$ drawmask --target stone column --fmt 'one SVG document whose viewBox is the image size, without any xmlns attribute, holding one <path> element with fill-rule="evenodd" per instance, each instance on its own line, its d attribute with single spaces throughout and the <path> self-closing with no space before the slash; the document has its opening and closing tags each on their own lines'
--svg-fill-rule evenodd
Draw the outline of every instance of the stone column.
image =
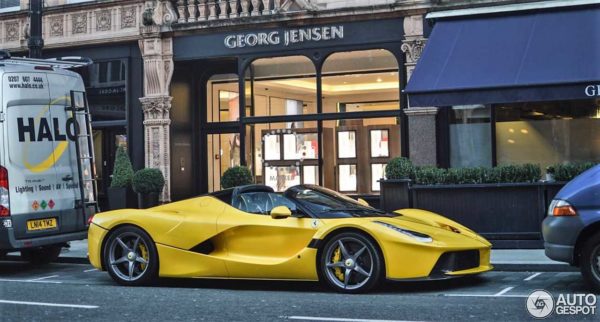
<svg viewBox="0 0 600 322">
<path fill-rule="evenodd" d="M 154 11 L 150 10 L 148 16 L 152 15 L 152 20 L 148 19 L 141 29 L 142 38 L 139 43 L 144 65 L 144 97 L 140 98 L 144 115 L 145 143 L 145 167 L 160 169 L 165 177 L 165 186 L 159 200 L 163 202 L 170 202 L 170 111 L 172 98 L 169 91 L 174 65 L 173 60 L 172 37 L 163 37 L 162 31 L 168 30 L 175 16 L 174 11 L 168 6 L 169 2 L 167 1 L 160 4 Z M 164 5 L 161 9 L 160 5 Z"/>
<path fill-rule="evenodd" d="M 409 156 L 412 162 L 417 165 L 437 165 L 437 142 L 436 138 L 437 128 L 437 124 L 436 120 L 438 109 L 437 107 L 416 107 L 414 108 L 409 105 L 408 109 L 403 110 L 408 119 L 409 147 Z M 406 56 L 405 64 L 406 70 L 406 79 L 409 80 L 414 70 L 426 43 L 426 40 L 423 35 L 423 17 L 419 15 L 415 16 L 409 16 L 404 18 L 405 39 L 401 47 Z"/>
</svg>

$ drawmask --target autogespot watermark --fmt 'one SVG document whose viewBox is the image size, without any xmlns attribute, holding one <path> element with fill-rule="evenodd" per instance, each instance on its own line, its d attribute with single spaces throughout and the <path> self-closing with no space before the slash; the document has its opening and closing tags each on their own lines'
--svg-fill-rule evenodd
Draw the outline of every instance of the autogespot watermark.
<svg viewBox="0 0 600 322">
<path fill-rule="evenodd" d="M 555 298 L 550 292 L 543 290 L 536 290 L 528 296 L 526 304 L 527 309 L 530 315 L 535 318 L 542 319 L 548 317 L 553 314 L 560 316 L 571 315 L 596 315 L 596 310 L 597 298 L 595 294 L 565 294 L 561 293 Z"/>
</svg>

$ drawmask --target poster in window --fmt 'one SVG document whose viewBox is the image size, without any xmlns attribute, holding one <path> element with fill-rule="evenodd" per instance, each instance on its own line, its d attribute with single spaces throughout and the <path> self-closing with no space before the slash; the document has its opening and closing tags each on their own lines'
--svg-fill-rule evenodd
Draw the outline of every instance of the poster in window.
<svg viewBox="0 0 600 322">
<path fill-rule="evenodd" d="M 264 146 L 264 160 L 268 161 L 275 160 L 281 160 L 280 141 L 280 134 L 266 134 L 263 136 Z"/>
<path fill-rule="evenodd" d="M 371 152 L 371 157 L 389 157 L 389 130 L 370 130 L 370 136 L 371 146 L 370 144 Z"/>
<path fill-rule="evenodd" d="M 356 158 L 356 131 L 338 131 L 338 158 Z"/>
<path fill-rule="evenodd" d="M 339 190 L 343 192 L 352 191 L 357 191 L 357 179 L 356 164 L 346 164 L 344 165 L 339 165 Z"/>
<path fill-rule="evenodd" d="M 374 191 L 380 191 L 380 185 L 379 180 L 383 179 L 385 176 L 385 172 L 386 164 L 381 163 L 383 164 L 371 164 L 371 190 Z"/>
</svg>

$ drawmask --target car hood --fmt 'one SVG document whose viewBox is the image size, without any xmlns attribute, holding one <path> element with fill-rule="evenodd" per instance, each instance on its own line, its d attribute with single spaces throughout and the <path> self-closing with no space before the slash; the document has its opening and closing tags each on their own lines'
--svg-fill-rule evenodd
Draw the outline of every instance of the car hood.
<svg viewBox="0 0 600 322">
<path fill-rule="evenodd" d="M 490 242 L 470 229 L 450 219 L 429 211 L 417 209 L 402 209 L 394 212 L 394 214 L 400 215 L 392 218 L 387 218 L 380 220 L 385 222 L 398 225 L 402 228 L 413 229 L 417 228 L 415 231 L 428 233 L 424 231 L 419 231 L 418 227 L 422 226 L 423 228 L 428 227 L 427 231 L 437 231 L 441 234 L 446 234 L 450 233 L 460 235 L 479 241 L 487 246 L 491 246 Z"/>
<path fill-rule="evenodd" d="M 568 201 L 577 208 L 597 207 L 600 206 L 600 165 L 597 165 L 584 172 L 566 184 L 557 194 L 554 198 Z"/>
</svg>

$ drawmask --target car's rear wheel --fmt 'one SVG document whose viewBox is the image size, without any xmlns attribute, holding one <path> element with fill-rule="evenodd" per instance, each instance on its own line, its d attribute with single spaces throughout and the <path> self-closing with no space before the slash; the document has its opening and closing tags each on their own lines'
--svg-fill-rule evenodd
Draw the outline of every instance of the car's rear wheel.
<svg viewBox="0 0 600 322">
<path fill-rule="evenodd" d="M 62 249 L 62 245 L 50 245 L 29 249 L 21 250 L 21 258 L 26 261 L 30 262 L 32 264 L 37 265 L 41 265 L 56 261 L 58 258 Z"/>
<path fill-rule="evenodd" d="M 321 279 L 323 281 L 336 291 L 347 293 L 359 293 L 368 291 L 377 285 L 381 278 L 381 274 L 383 267 L 383 261 L 377 247 L 374 242 L 362 234 L 353 232 L 346 232 L 335 236 L 326 243 L 321 253 L 319 270 Z"/>
<path fill-rule="evenodd" d="M 600 290 L 600 234 L 596 234 L 586 241 L 581 254 L 581 265 L 580 269 L 583 276 L 596 290 Z"/>
<path fill-rule="evenodd" d="M 105 244 L 103 258 L 105 267 L 113 279 L 120 284 L 130 286 L 135 286 L 149 284 L 157 277 L 158 269 L 158 257 L 156 248 L 154 243 L 148 234 L 139 228 L 131 226 L 123 226 L 110 233 Z"/>
</svg>

